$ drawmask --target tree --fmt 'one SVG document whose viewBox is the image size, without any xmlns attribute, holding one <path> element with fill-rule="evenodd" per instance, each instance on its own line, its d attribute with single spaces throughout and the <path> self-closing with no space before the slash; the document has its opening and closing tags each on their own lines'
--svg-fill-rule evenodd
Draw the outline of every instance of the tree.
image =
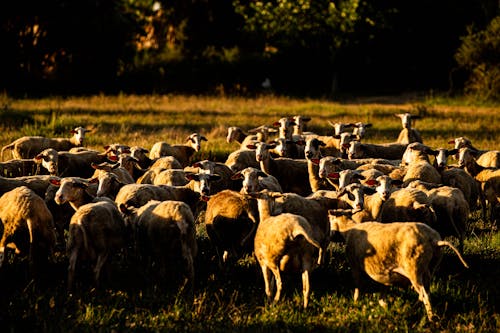
<svg viewBox="0 0 500 333">
<path fill-rule="evenodd" d="M 335 93 L 337 89 L 337 71 L 335 67 L 335 61 L 339 52 L 347 44 L 358 26 L 362 23 L 371 26 L 375 23 L 362 13 L 367 4 L 359 0 L 302 0 L 294 1 L 288 0 L 254 1 L 235 0 L 233 4 L 236 12 L 244 18 L 246 24 L 245 29 L 250 32 L 260 34 L 265 41 L 265 48 L 264 52 L 277 53 L 283 49 L 287 49 L 298 46 L 313 53 L 322 54 L 327 54 L 333 67 L 331 93 Z"/>
</svg>

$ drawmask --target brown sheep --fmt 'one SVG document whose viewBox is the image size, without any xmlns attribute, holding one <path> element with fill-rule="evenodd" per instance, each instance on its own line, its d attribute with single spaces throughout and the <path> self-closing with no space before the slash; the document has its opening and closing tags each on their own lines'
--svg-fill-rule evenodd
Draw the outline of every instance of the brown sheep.
<svg viewBox="0 0 500 333">
<path fill-rule="evenodd" d="M 2 159 L 3 161 L 4 151 L 7 150 L 11 150 L 12 156 L 15 159 L 26 159 L 33 158 L 42 151 L 48 148 L 52 148 L 58 151 L 67 151 L 73 147 L 84 146 L 85 133 L 90 132 L 90 130 L 88 130 L 83 127 L 77 127 L 69 132 L 74 135 L 70 138 L 50 138 L 39 136 L 27 136 L 19 138 L 10 144 L 3 147 L 1 151 Z"/>
<path fill-rule="evenodd" d="M 236 259 L 247 253 L 251 253 L 251 248 L 253 236 L 258 222 L 258 214 L 256 201 L 244 194 L 230 190 L 224 190 L 211 196 L 208 200 L 205 215 L 205 225 L 208 236 L 216 251 L 220 268 L 231 258 Z"/>
<path fill-rule="evenodd" d="M 14 248 L 16 253 L 29 256 L 29 260 L 32 273 L 36 276 L 52 254 L 56 240 L 56 234 L 52 215 L 43 199 L 34 192 L 25 186 L 20 186 L 4 194 L 0 198 L 0 226 L 2 226 L 3 231 L 0 242 L 0 267 L 4 264 L 6 247 L 10 247 Z"/>
<path fill-rule="evenodd" d="M 347 256 L 352 270 L 355 285 L 354 302 L 358 300 L 362 274 L 366 273 L 371 279 L 385 285 L 411 284 L 424 304 L 429 321 L 435 320 L 429 296 L 431 277 L 442 259 L 441 247 L 448 246 L 455 252 L 464 266 L 468 267 L 459 252 L 451 243 L 441 240 L 439 233 L 426 224 L 415 222 L 404 222 L 382 223 L 373 222 L 357 223 L 351 220 L 337 217 L 345 213 L 332 210 L 329 213 L 332 232 L 339 232 L 345 240 Z"/>
<path fill-rule="evenodd" d="M 282 285 L 281 272 L 292 271 L 298 271 L 302 273 L 303 307 L 307 308 L 310 290 L 309 274 L 315 267 L 315 260 L 319 264 L 322 260 L 322 248 L 317 240 L 314 238 L 311 225 L 305 218 L 299 215 L 287 213 L 283 213 L 278 215 L 272 215 L 272 194 L 263 192 L 259 192 L 257 196 L 260 221 L 254 239 L 254 249 L 256 258 L 260 265 L 262 271 L 265 284 L 265 291 L 268 298 L 272 298 L 271 284 L 272 278 L 270 272 L 274 277 L 276 285 L 276 292 L 274 298 L 275 302 L 279 301 L 282 289 Z M 318 259 L 314 260 L 317 252 Z"/>
</svg>

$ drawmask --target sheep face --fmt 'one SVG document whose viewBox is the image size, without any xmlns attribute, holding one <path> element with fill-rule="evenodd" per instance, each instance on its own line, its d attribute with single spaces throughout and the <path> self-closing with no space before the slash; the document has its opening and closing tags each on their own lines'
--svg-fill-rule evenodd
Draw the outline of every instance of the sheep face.
<svg viewBox="0 0 500 333">
<path fill-rule="evenodd" d="M 364 194 L 363 190 L 362 185 L 354 183 L 350 184 L 342 189 L 341 188 L 338 192 L 338 197 L 342 196 L 347 195 L 349 204 L 350 204 L 353 209 L 360 210 L 364 208 Z"/>
<path fill-rule="evenodd" d="M 340 163 L 338 159 L 330 156 L 328 156 L 321 159 L 319 163 L 319 177 L 322 178 L 327 178 L 329 174 L 330 175 L 338 171 L 339 169 L 338 165 Z"/>
<path fill-rule="evenodd" d="M 334 135 L 339 135 L 345 132 L 347 128 L 351 128 L 354 127 L 354 124 L 350 123 L 343 123 L 341 122 L 335 123 L 328 121 L 329 125 L 333 127 L 334 129 Z"/>
<path fill-rule="evenodd" d="M 361 144 L 359 141 L 353 140 L 355 141 L 350 141 L 348 151 L 347 149 L 348 158 L 351 159 L 363 158 L 364 156 L 363 149 Z"/>
<path fill-rule="evenodd" d="M 282 137 L 287 139 L 291 139 L 293 134 L 292 128 L 293 130 L 293 128 L 296 124 L 293 119 L 293 118 L 284 117 L 275 122 L 274 125 L 275 127 L 279 127 L 279 137 Z"/>
<path fill-rule="evenodd" d="M 435 159 L 435 162 L 437 166 L 437 167 L 441 169 L 446 167 L 449 155 L 450 156 L 455 155 L 458 151 L 459 150 L 455 149 L 450 150 L 443 148 L 439 148 L 436 150 L 437 152 Z"/>
<path fill-rule="evenodd" d="M 220 179 L 221 175 L 211 174 L 206 170 L 201 170 L 205 172 L 203 172 L 197 173 L 199 174 L 186 173 L 186 178 L 191 181 L 194 180 L 194 191 L 199 193 L 204 196 L 206 196 L 210 195 L 210 181 L 215 181 Z"/>
<path fill-rule="evenodd" d="M 305 148 L 304 151 L 306 159 L 310 160 L 315 159 L 320 159 L 321 157 L 320 147 L 326 145 L 324 142 L 315 138 L 309 138 L 306 142 Z"/>
<path fill-rule="evenodd" d="M 99 174 L 98 181 L 98 187 L 96 195 L 99 197 L 106 196 L 112 191 L 113 186 L 114 186 L 119 183 L 118 177 L 114 174 L 110 172 L 103 172 Z"/>
<path fill-rule="evenodd" d="M 197 152 L 199 152 L 201 148 L 201 141 L 208 141 L 206 138 L 198 133 L 192 133 L 187 139 L 187 141 L 193 149 Z"/>
<path fill-rule="evenodd" d="M 54 181 L 50 182 L 55 185 L 59 185 L 59 188 L 55 195 L 54 200 L 59 206 L 67 202 L 75 201 L 82 197 L 82 193 L 87 189 L 88 185 L 81 180 L 73 178 L 68 177 L 60 180 L 60 182 Z"/>
<path fill-rule="evenodd" d="M 83 146 L 86 132 L 90 132 L 90 130 L 88 130 L 83 127 L 77 127 L 69 132 L 72 134 L 73 134 L 73 141 L 77 143 L 79 146 Z"/>
<path fill-rule="evenodd" d="M 294 127 L 294 132 L 298 134 L 302 133 L 305 129 L 306 125 L 306 123 L 310 121 L 311 119 L 310 117 L 300 116 L 301 115 L 297 115 L 293 117 L 293 121 L 294 121 L 296 125 Z"/>
<path fill-rule="evenodd" d="M 392 185 L 395 184 L 402 183 L 399 181 L 394 180 L 388 176 L 385 175 L 377 177 L 375 180 L 371 180 L 366 183 L 369 185 L 374 185 L 376 186 L 375 190 L 378 196 L 379 195 L 383 201 L 386 201 L 390 196 L 392 192 Z"/>
<path fill-rule="evenodd" d="M 372 124 L 368 123 L 366 123 L 358 122 L 354 124 L 355 126 L 353 130 L 353 134 L 357 135 L 359 138 L 363 138 L 365 136 L 366 128 L 368 128 L 372 126 Z"/>
<path fill-rule="evenodd" d="M 233 126 L 232 126 L 228 128 L 228 130 L 226 138 L 226 142 L 229 143 L 230 143 L 236 140 L 237 135 L 242 132 L 240 128 Z"/>
<path fill-rule="evenodd" d="M 469 148 L 459 148 L 459 156 L 458 165 L 463 168 L 468 166 L 472 164 L 474 160 L 477 155 L 474 151 Z"/>
<path fill-rule="evenodd" d="M 273 149 L 277 146 L 274 144 L 267 144 L 264 142 L 259 142 L 255 144 L 256 150 L 256 160 L 259 162 L 264 161 L 270 158 L 270 154 L 269 149 Z"/>
<path fill-rule="evenodd" d="M 249 167 L 247 168 L 246 168 L 240 172 L 242 177 L 243 177 L 242 188 L 242 192 L 246 194 L 259 191 L 260 189 L 259 181 L 259 177 L 267 177 L 267 174 L 266 174 L 260 170 L 253 168 Z"/>
<path fill-rule="evenodd" d="M 471 147 L 472 143 L 470 140 L 464 137 L 459 137 L 450 141 L 449 143 L 454 144 L 454 149 L 459 149 L 465 147 Z"/>
<path fill-rule="evenodd" d="M 55 149 L 49 148 L 50 149 L 46 149 L 36 156 L 35 159 L 37 163 L 41 163 L 43 168 L 47 169 L 50 175 L 57 175 L 58 173 L 58 153 Z"/>
<path fill-rule="evenodd" d="M 274 140 L 275 146 L 274 150 L 280 157 L 284 157 L 287 156 L 287 140 L 284 138 L 281 137 Z"/>
<path fill-rule="evenodd" d="M 359 173 L 359 171 L 352 170 L 348 169 L 344 170 L 343 170 L 338 173 L 339 175 L 338 179 L 339 183 L 339 189 L 340 189 L 344 188 L 350 184 L 355 182 L 359 182 L 359 180 L 364 180 L 365 178 L 364 176 Z"/>
</svg>

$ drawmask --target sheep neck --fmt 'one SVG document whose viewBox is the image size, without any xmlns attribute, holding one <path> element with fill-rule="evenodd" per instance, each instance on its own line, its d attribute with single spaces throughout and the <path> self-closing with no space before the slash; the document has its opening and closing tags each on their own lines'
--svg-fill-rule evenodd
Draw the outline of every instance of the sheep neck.
<svg viewBox="0 0 500 333">
<path fill-rule="evenodd" d="M 82 189 L 82 194 L 76 198 L 76 199 L 69 202 L 72 207 L 75 211 L 81 206 L 92 202 L 95 198 L 94 196 L 90 195 L 87 191 Z"/>
<path fill-rule="evenodd" d="M 269 153 L 268 156 L 260 161 L 260 166 L 262 171 L 269 175 L 274 175 L 277 167 L 275 162 L 273 158 L 272 158 Z"/>
<path fill-rule="evenodd" d="M 271 215 L 271 204 L 270 199 L 264 198 L 259 198 L 257 199 L 258 203 L 258 208 L 260 220 L 264 220 L 270 217 Z"/>
</svg>

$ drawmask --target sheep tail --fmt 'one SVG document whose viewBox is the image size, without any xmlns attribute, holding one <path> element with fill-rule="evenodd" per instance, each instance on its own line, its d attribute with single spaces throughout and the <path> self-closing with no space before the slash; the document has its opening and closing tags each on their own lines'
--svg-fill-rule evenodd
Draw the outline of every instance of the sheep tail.
<svg viewBox="0 0 500 333">
<path fill-rule="evenodd" d="M 293 233 L 293 238 L 295 238 L 300 235 L 304 237 L 306 241 L 315 247 L 319 249 L 319 254 L 317 263 L 320 265 L 322 261 L 323 254 L 323 250 L 320 244 L 315 240 L 311 238 L 306 230 L 301 226 L 300 226 L 296 228 L 295 229 Z"/>
<path fill-rule="evenodd" d="M 436 243 L 438 247 L 448 246 L 450 248 L 456 253 L 459 259 L 466 268 L 469 268 L 468 264 L 465 261 L 458 250 L 453 246 L 450 242 L 441 240 Z"/>
</svg>

